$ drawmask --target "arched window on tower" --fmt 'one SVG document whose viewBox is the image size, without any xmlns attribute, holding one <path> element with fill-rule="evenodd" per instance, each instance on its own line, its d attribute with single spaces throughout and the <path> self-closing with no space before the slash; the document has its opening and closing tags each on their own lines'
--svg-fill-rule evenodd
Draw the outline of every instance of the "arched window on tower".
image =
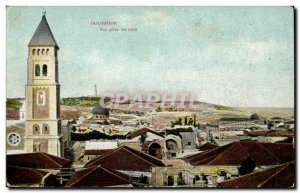
<svg viewBox="0 0 300 193">
<path fill-rule="evenodd" d="M 36 49 L 32 49 L 32 55 L 35 55 Z"/>
<path fill-rule="evenodd" d="M 47 65 L 45 63 L 43 66 L 42 72 L 43 70 L 42 74 L 43 72 L 43 76 L 47 76 Z"/>
<path fill-rule="evenodd" d="M 40 128 L 38 124 L 34 124 L 33 127 L 33 134 L 35 135 L 40 134 Z"/>
<path fill-rule="evenodd" d="M 44 124 L 43 126 L 42 133 L 45 134 L 49 134 L 49 125 L 48 124 Z"/>
<path fill-rule="evenodd" d="M 42 55 L 44 55 L 45 49 L 42 49 Z"/>
<path fill-rule="evenodd" d="M 37 55 L 41 54 L 40 53 L 40 49 L 37 49 Z"/>
<path fill-rule="evenodd" d="M 40 68 L 39 64 L 36 64 L 35 67 L 35 76 L 40 76 Z"/>
<path fill-rule="evenodd" d="M 46 49 L 46 55 L 48 55 L 49 51 L 49 49 Z"/>
<path fill-rule="evenodd" d="M 41 144 L 37 143 L 33 145 L 33 152 L 40 152 L 41 148 Z"/>
</svg>

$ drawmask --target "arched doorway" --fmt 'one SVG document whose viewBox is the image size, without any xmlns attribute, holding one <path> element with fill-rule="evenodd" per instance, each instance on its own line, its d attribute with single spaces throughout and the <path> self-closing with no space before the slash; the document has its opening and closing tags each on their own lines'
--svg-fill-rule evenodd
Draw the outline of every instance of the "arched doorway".
<svg viewBox="0 0 300 193">
<path fill-rule="evenodd" d="M 175 140 L 171 139 L 170 139 L 166 141 L 166 147 L 168 152 L 166 153 L 168 153 L 168 157 L 176 157 L 177 153 L 179 152 L 179 148 L 177 142 Z"/>
<path fill-rule="evenodd" d="M 177 186 L 191 186 L 195 184 L 195 180 L 194 175 L 193 175 L 188 171 L 182 171 L 178 173 L 177 174 Z"/>
<path fill-rule="evenodd" d="M 227 180 L 228 172 L 224 170 L 219 170 L 221 171 L 218 171 L 217 175 L 218 173 L 218 177 L 217 182 L 222 182 L 226 180 Z"/>
<path fill-rule="evenodd" d="M 162 159 L 162 150 L 161 146 L 157 143 L 152 143 L 149 147 L 149 153 L 150 155 L 155 157 L 159 159 Z"/>
</svg>

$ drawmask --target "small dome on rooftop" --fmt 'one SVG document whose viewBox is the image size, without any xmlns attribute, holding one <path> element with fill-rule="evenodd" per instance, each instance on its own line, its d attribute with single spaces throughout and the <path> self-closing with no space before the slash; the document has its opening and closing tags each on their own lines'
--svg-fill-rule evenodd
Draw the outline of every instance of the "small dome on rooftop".
<svg viewBox="0 0 300 193">
<path fill-rule="evenodd" d="M 93 115 L 102 115 L 109 116 L 109 108 L 103 108 L 99 105 L 97 105 L 93 107 L 92 112 Z"/>
</svg>

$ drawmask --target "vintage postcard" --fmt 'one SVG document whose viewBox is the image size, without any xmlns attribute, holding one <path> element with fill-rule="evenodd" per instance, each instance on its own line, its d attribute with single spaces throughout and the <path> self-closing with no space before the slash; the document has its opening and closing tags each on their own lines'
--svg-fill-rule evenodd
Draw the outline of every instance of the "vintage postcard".
<svg viewBox="0 0 300 193">
<path fill-rule="evenodd" d="M 294 7 L 101 7 L 74 7 L 6 6 L 6 13 L 6 97 L 6 186 L 10 188 L 145 188 L 200 188 L 204 189 L 249 188 L 296 188 L 295 145 L 295 122 Z"/>
</svg>

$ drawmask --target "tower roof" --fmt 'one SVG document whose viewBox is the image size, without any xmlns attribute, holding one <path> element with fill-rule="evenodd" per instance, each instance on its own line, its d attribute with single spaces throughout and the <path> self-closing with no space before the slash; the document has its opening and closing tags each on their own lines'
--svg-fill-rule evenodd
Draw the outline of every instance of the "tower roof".
<svg viewBox="0 0 300 193">
<path fill-rule="evenodd" d="M 55 40 L 48 23 L 44 14 L 42 17 L 42 19 L 33 36 L 28 45 L 29 47 L 32 46 L 53 46 L 58 48 L 58 46 Z"/>
</svg>

